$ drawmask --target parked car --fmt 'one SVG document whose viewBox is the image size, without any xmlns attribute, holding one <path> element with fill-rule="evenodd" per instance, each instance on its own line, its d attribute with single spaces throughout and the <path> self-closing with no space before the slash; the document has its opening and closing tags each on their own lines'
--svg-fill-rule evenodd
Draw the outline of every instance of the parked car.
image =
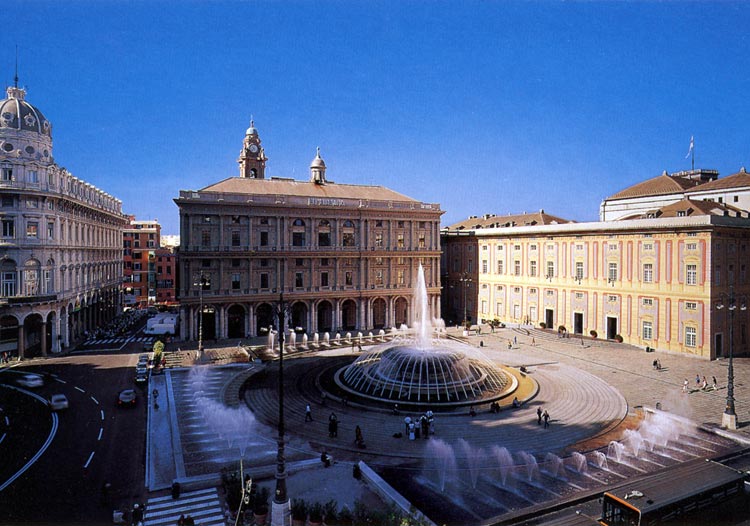
<svg viewBox="0 0 750 526">
<path fill-rule="evenodd" d="M 65 395 L 61 394 L 55 394 L 50 397 L 49 405 L 52 411 L 58 411 L 70 408 L 69 407 L 69 403 Z"/>
<path fill-rule="evenodd" d="M 131 389 L 125 389 L 118 394 L 117 405 L 122 407 L 135 406 L 136 404 L 136 398 L 137 398 L 135 390 Z"/>
<path fill-rule="evenodd" d="M 147 371 L 139 370 L 137 370 L 135 378 L 135 382 L 138 383 L 143 383 L 148 381 L 148 375 Z"/>
<path fill-rule="evenodd" d="M 150 358 L 149 354 L 143 354 L 139 355 L 137 367 L 141 366 L 145 367 L 149 364 Z"/>
<path fill-rule="evenodd" d="M 17 383 L 22 386 L 29 388 L 35 388 L 43 386 L 44 382 L 41 376 L 34 374 L 24 374 L 21 378 L 17 380 Z"/>
</svg>

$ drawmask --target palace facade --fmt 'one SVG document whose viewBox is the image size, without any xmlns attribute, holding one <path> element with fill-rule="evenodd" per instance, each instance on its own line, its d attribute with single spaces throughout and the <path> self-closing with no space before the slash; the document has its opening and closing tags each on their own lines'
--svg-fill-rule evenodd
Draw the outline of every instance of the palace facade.
<svg viewBox="0 0 750 526">
<path fill-rule="evenodd" d="M 326 178 L 327 167 L 319 152 L 311 163 L 309 181 L 264 176 L 267 159 L 257 129 L 252 124 L 246 133 L 239 159 L 240 174 L 196 191 L 183 190 L 175 200 L 180 212 L 179 288 L 177 293 L 181 306 L 181 338 L 197 341 L 201 327 L 203 339 L 242 338 L 266 334 L 270 327 L 278 327 L 276 312 L 282 294 L 288 310 L 287 326 L 308 334 L 374 330 L 413 323 L 412 293 L 420 263 L 424 269 L 432 311 L 439 314 L 440 280 L 440 205 L 420 202 L 385 187 L 334 183 Z"/>
<path fill-rule="evenodd" d="M 736 207 L 744 201 L 746 174 L 743 168 L 738 174 L 705 182 L 699 201 L 692 190 L 673 192 L 672 198 L 659 202 L 664 194 L 651 195 L 642 187 L 630 197 L 635 201 L 627 204 L 624 190 L 618 199 L 621 211 L 627 209 L 629 219 L 582 223 L 575 223 L 555 218 L 550 222 L 537 219 L 537 214 L 508 217 L 485 216 L 460 222 L 442 231 L 444 310 L 460 320 L 464 309 L 471 322 L 495 320 L 561 329 L 571 334 L 625 341 L 629 344 L 712 359 L 727 356 L 732 339 L 734 354 L 749 354 L 747 305 L 750 300 L 750 221 L 747 210 Z M 650 200 L 648 207 L 637 204 Z M 661 188 L 665 181 L 656 181 Z"/>
<path fill-rule="evenodd" d="M 7 88 L 7 98 L 0 102 L 0 221 L 2 228 L 0 243 L 0 350 L 22 357 L 58 352 L 116 315 L 120 309 L 120 285 L 122 278 L 122 231 L 127 221 L 121 210 L 121 201 L 73 175 L 55 163 L 52 154 L 51 124 L 38 109 L 25 101 L 26 91 L 16 86 Z"/>
</svg>

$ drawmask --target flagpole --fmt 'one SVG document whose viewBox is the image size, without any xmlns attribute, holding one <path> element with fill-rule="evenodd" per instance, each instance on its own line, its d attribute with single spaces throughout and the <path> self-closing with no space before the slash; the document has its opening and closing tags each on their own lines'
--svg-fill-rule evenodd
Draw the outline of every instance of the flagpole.
<svg viewBox="0 0 750 526">
<path fill-rule="evenodd" d="M 695 167 L 695 162 L 694 164 L 695 156 L 694 141 L 692 140 L 692 136 L 691 139 L 691 147 L 692 145 L 691 152 L 692 153 L 691 160 L 691 171 L 694 171 Z"/>
</svg>

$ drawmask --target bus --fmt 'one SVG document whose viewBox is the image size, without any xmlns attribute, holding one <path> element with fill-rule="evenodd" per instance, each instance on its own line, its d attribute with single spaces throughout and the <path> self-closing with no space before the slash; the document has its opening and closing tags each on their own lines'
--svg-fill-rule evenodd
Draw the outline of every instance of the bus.
<svg viewBox="0 0 750 526">
<path fill-rule="evenodd" d="M 711 460 L 695 460 L 673 468 L 664 473 L 647 476 L 604 493 L 602 501 L 602 515 L 598 522 L 606 526 L 646 526 L 674 520 L 683 515 L 744 495 L 747 474 Z"/>
</svg>

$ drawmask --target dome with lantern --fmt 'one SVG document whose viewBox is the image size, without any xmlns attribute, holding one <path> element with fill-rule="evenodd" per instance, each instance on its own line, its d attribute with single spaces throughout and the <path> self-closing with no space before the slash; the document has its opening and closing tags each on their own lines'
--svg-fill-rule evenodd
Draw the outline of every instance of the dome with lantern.
<svg viewBox="0 0 750 526">
<path fill-rule="evenodd" d="M 0 102 L 0 155 L 4 156 L 29 158 L 34 160 L 51 161 L 52 140 L 51 135 L 51 124 L 38 108 L 26 101 L 26 90 L 16 86 L 9 86 L 6 91 L 7 97 Z"/>
</svg>

